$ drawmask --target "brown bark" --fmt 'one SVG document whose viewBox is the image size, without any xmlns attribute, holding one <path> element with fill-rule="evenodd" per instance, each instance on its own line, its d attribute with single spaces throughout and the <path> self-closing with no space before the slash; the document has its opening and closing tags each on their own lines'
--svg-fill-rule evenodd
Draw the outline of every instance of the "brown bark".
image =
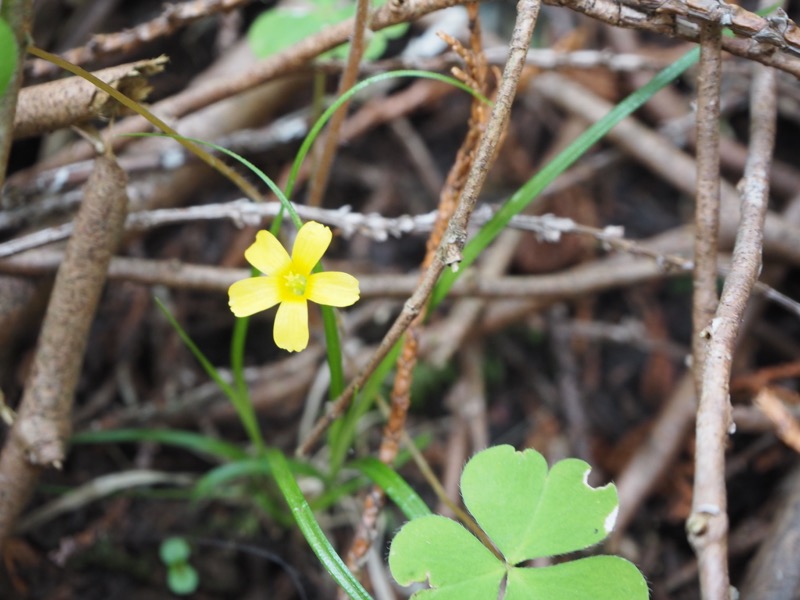
<svg viewBox="0 0 800 600">
<path fill-rule="evenodd" d="M 127 207 L 126 175 L 111 158 L 101 157 L 96 160 L 95 171 L 87 183 L 85 197 L 75 224 L 75 232 L 68 245 L 63 263 L 58 272 L 18 414 L 0 457 L 0 550 L 13 530 L 15 521 L 31 494 L 42 469 L 49 467 L 61 468 L 65 455 L 65 444 L 70 433 L 72 405 L 91 323 L 105 281 L 108 264 L 121 236 Z"/>
<path fill-rule="evenodd" d="M 14 139 L 30 137 L 73 125 L 79 124 L 97 117 L 110 118 L 118 114 L 121 107 L 115 100 L 88 81 L 80 77 L 70 77 L 38 85 L 26 87 L 20 91 L 13 132 Z M 94 75 L 133 100 L 143 101 L 151 90 L 146 78 L 163 71 L 167 58 L 163 56 L 155 59 L 120 65 L 96 72 Z"/>
</svg>

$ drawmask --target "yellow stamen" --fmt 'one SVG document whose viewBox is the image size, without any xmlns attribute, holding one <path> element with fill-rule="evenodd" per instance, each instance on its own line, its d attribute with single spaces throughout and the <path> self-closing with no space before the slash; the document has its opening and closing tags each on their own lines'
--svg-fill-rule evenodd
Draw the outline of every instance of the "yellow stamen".
<svg viewBox="0 0 800 600">
<path fill-rule="evenodd" d="M 307 279 L 305 276 L 290 271 L 289 273 L 285 275 L 285 286 L 287 291 L 296 296 L 304 297 L 306 287 Z"/>
</svg>

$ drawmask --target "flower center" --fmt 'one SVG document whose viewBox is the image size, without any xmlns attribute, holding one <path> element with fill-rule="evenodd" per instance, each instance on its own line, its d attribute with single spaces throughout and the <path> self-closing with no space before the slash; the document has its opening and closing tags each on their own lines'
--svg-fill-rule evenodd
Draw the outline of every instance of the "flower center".
<svg viewBox="0 0 800 600">
<path fill-rule="evenodd" d="M 289 273 L 285 275 L 285 288 L 292 294 L 296 296 L 304 296 L 306 287 L 307 279 L 305 276 L 290 271 Z"/>
</svg>

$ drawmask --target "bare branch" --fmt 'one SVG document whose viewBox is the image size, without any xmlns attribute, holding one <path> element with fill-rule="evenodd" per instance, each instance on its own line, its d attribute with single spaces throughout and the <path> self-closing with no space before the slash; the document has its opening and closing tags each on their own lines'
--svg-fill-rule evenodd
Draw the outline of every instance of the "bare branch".
<svg viewBox="0 0 800 600">
<path fill-rule="evenodd" d="M 757 65 L 751 96 L 750 154 L 741 188 L 741 222 L 734 249 L 731 271 L 726 280 L 715 316 L 702 334 L 708 339 L 703 377 L 703 385 L 699 398 L 696 429 L 695 479 L 692 512 L 687 522 L 689 538 L 698 556 L 703 597 L 725 599 L 730 597 L 727 548 L 728 522 L 725 471 L 725 444 L 733 426 L 729 394 L 730 376 L 735 343 L 748 299 L 760 272 L 765 219 L 768 196 L 768 175 L 775 135 L 776 111 L 775 72 Z"/>
<path fill-rule="evenodd" d="M 107 118 L 117 115 L 123 107 L 115 100 L 82 77 L 70 77 L 38 85 L 26 87 L 20 91 L 13 132 L 15 138 L 26 138 L 84 122 L 99 116 Z M 95 76 L 135 101 L 143 101 L 151 90 L 146 78 L 163 71 L 168 58 L 162 57 L 120 65 L 96 72 Z"/>
<path fill-rule="evenodd" d="M 165 4 L 163 13 L 152 20 L 119 32 L 108 34 L 95 34 L 86 44 L 63 53 L 62 58 L 74 64 L 82 64 L 118 53 L 129 53 L 144 44 L 159 38 L 168 36 L 194 22 L 213 14 L 229 12 L 249 4 L 253 0 L 192 0 L 184 2 Z M 34 78 L 58 74 L 58 67 L 47 61 L 37 59 L 32 62 L 30 70 Z"/>
<path fill-rule="evenodd" d="M 76 235 L 71 239 L 55 282 L 17 418 L 8 436 L 0 458 L 0 549 L 6 543 L 15 521 L 32 491 L 41 470 L 48 467 L 60 468 L 64 459 L 66 441 L 70 431 L 72 405 L 90 327 L 105 279 L 108 265 L 121 236 L 127 202 L 125 174 L 111 158 L 99 157 L 95 172 L 87 184 L 86 196 L 75 224 Z"/>
</svg>

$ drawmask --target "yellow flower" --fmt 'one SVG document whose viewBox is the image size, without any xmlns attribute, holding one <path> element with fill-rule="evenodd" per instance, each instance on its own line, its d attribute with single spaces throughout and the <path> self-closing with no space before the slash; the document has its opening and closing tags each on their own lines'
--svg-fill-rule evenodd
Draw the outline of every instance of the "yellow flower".
<svg viewBox="0 0 800 600">
<path fill-rule="evenodd" d="M 315 222 L 308 222 L 300 228 L 290 257 L 279 241 L 270 232 L 263 230 L 257 233 L 255 243 L 244 252 L 246 260 L 265 275 L 238 281 L 229 288 L 229 306 L 236 317 L 246 317 L 280 304 L 274 322 L 274 338 L 278 347 L 290 351 L 301 351 L 307 347 L 309 338 L 307 301 L 338 307 L 350 306 L 359 299 L 359 286 L 356 278 L 344 272 L 311 272 L 331 243 L 332 233 L 328 227 Z"/>
</svg>

